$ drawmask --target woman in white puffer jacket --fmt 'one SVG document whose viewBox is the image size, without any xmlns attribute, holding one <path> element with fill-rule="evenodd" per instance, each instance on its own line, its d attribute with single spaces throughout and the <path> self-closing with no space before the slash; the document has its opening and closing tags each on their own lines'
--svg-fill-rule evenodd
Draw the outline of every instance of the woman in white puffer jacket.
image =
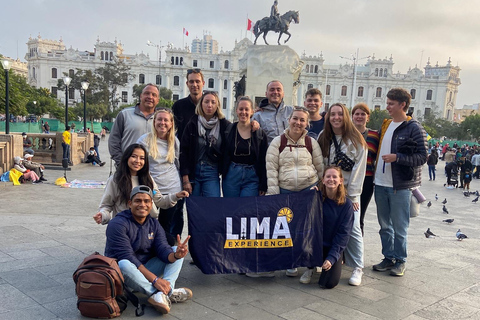
<svg viewBox="0 0 480 320">
<path fill-rule="evenodd" d="M 295 107 L 289 118 L 289 126 L 282 135 L 275 138 L 271 143 L 267 151 L 266 159 L 267 175 L 267 182 L 268 186 L 267 195 L 296 192 L 307 190 L 316 185 L 320 181 L 323 174 L 323 160 L 322 153 L 317 141 L 308 137 L 306 128 L 309 123 L 309 119 L 308 110 L 303 107 Z"/>
</svg>

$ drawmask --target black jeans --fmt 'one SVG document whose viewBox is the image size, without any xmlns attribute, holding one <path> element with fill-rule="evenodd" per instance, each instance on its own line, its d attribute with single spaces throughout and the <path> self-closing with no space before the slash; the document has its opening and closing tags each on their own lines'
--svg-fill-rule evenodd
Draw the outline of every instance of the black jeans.
<svg viewBox="0 0 480 320">
<path fill-rule="evenodd" d="M 177 234 L 181 235 L 183 230 L 184 222 L 183 211 L 184 199 L 180 199 L 175 206 L 167 209 L 160 209 L 159 212 L 158 221 L 165 231 L 168 243 L 172 246 L 174 245 L 176 240 Z"/>
<path fill-rule="evenodd" d="M 331 269 L 327 271 L 323 270 L 322 271 L 319 281 L 319 285 L 327 289 L 329 289 L 333 288 L 338 285 L 341 276 L 342 264 L 342 257 L 343 251 L 336 263 L 332 265 Z M 330 247 L 324 247 L 323 250 L 323 257 L 327 257 L 330 249 Z"/>
<path fill-rule="evenodd" d="M 362 237 L 364 233 L 364 220 L 367 208 L 368 208 L 369 203 L 371 200 L 374 190 L 374 176 L 365 176 L 363 186 L 362 193 L 360 197 L 361 212 L 360 213 L 360 225 L 362 232 Z"/>
</svg>

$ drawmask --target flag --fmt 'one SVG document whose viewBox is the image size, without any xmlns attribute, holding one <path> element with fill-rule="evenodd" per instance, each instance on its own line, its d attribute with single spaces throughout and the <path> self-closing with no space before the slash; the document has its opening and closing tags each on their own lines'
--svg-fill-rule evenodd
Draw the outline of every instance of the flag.
<svg viewBox="0 0 480 320">
<path fill-rule="evenodd" d="M 310 191 L 287 194 L 256 197 L 226 198 L 189 197 L 186 201 L 188 216 L 188 227 L 191 238 L 189 242 L 189 249 L 197 267 L 205 274 L 212 274 L 258 272 L 272 271 L 298 267 L 314 267 L 323 265 L 322 247 L 323 243 L 323 218 L 321 196 L 320 192 Z"/>
<path fill-rule="evenodd" d="M 189 35 L 188 31 L 184 28 L 183 29 L 183 34 L 187 36 Z"/>
<path fill-rule="evenodd" d="M 247 30 L 252 31 L 253 33 L 252 26 L 252 20 L 248 19 L 246 20 L 248 20 L 247 25 Z"/>
</svg>

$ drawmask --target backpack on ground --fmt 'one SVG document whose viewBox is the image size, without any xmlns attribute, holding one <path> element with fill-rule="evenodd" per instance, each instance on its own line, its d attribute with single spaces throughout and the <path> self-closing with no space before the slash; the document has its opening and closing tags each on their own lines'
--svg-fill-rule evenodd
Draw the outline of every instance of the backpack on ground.
<svg viewBox="0 0 480 320">
<path fill-rule="evenodd" d="M 289 147 L 291 152 L 293 147 L 297 148 L 301 148 L 305 147 L 309 152 L 312 156 L 313 149 L 312 144 L 311 137 L 307 135 L 305 137 L 305 145 L 296 145 L 290 144 L 289 146 L 287 138 L 284 133 L 281 136 L 281 142 L 279 148 L 279 153 L 280 153 L 286 148 L 284 147 Z"/>
<path fill-rule="evenodd" d="M 139 305 L 138 298 L 128 290 L 124 283 L 124 279 L 120 269 L 115 259 L 106 257 L 97 252 L 85 258 L 73 275 L 73 279 L 76 285 L 77 307 L 83 316 L 94 318 L 112 318 L 120 316 L 127 306 L 129 299 L 137 308 L 136 313 L 137 317 L 143 315 L 143 306 Z"/>
</svg>

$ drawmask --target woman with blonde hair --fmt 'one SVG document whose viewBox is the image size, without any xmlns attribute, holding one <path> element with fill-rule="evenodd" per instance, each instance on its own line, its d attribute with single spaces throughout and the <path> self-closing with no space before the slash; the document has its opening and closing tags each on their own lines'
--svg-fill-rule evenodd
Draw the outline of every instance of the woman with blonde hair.
<svg viewBox="0 0 480 320">
<path fill-rule="evenodd" d="M 152 128 L 150 132 L 143 135 L 136 141 L 147 148 L 149 157 L 149 166 L 150 174 L 163 195 L 176 194 L 182 191 L 181 181 L 179 173 L 179 142 L 175 135 L 175 126 L 173 114 L 171 110 L 166 108 L 160 108 L 155 113 L 153 117 Z M 183 209 L 184 199 L 182 198 L 177 201 L 176 205 L 167 209 L 160 209 L 158 220 L 166 232 L 168 240 L 176 239 L 177 234 L 181 236 L 184 224 L 183 213 Z"/>
<path fill-rule="evenodd" d="M 335 103 L 329 109 L 325 117 L 325 126 L 318 139 L 319 144 L 322 150 L 325 165 L 336 165 L 341 168 L 345 186 L 347 191 L 347 197 L 353 202 L 354 216 L 354 223 L 348 244 L 344 253 L 346 265 L 354 268 L 348 284 L 356 286 L 360 285 L 362 279 L 364 263 L 364 249 L 363 238 L 360 226 L 360 197 L 362 190 L 366 169 L 367 157 L 367 150 L 364 138 L 354 125 L 350 117 L 348 109 L 342 103 Z"/>
</svg>

